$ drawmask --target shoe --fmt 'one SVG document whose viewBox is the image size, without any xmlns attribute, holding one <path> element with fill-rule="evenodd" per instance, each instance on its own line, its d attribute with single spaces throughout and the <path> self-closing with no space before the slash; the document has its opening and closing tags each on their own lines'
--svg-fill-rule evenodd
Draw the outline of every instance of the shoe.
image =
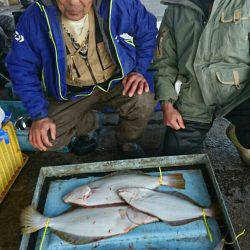
<svg viewBox="0 0 250 250">
<path fill-rule="evenodd" d="M 238 152 L 239 153 L 242 160 L 247 166 L 250 166 L 250 149 L 248 149 L 242 146 L 239 141 L 237 137 L 236 138 L 235 126 L 231 124 L 230 124 L 227 129 L 226 132 L 228 138 L 229 138 L 236 148 Z"/>
<path fill-rule="evenodd" d="M 74 137 L 68 146 L 70 151 L 71 152 L 79 156 L 85 155 L 86 154 L 92 151 L 96 150 L 96 149 L 98 145 L 98 134 L 95 132 L 94 132 L 90 134 L 92 135 L 87 135 L 78 137 Z"/>
<path fill-rule="evenodd" d="M 122 152 L 124 160 L 125 159 L 129 159 L 142 158 L 146 157 L 146 155 L 144 151 L 141 147 L 141 146 L 135 143 L 129 142 L 125 143 L 121 145 L 118 145 L 119 150 Z"/>
</svg>

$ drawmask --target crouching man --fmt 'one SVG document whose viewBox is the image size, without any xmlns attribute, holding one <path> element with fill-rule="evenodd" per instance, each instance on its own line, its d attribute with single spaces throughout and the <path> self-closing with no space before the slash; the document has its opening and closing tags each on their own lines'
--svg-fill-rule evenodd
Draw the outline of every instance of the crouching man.
<svg viewBox="0 0 250 250">
<path fill-rule="evenodd" d="M 93 109 L 109 106 L 119 111 L 119 122 L 116 135 L 118 146 L 128 157 L 139 157 L 144 155 L 142 148 L 135 142 L 141 134 L 147 123 L 155 105 L 153 94 L 149 92 L 149 87 L 144 75 L 152 60 L 156 42 L 157 29 L 156 24 L 156 18 L 146 10 L 139 0 L 59 0 L 55 1 L 39 0 L 27 9 L 20 19 L 17 29 L 12 49 L 7 59 L 8 69 L 12 79 L 15 93 L 19 96 L 33 121 L 30 130 L 29 140 L 34 147 L 42 151 L 59 149 L 70 144 L 73 153 L 81 154 L 85 152 L 86 135 L 98 127 Z M 72 144 L 71 140 L 73 136 L 77 138 Z"/>
</svg>

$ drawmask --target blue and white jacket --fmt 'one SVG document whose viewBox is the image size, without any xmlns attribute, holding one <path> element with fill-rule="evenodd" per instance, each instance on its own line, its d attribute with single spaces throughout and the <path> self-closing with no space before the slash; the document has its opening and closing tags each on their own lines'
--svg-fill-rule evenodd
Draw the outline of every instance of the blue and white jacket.
<svg viewBox="0 0 250 250">
<path fill-rule="evenodd" d="M 44 95 L 43 89 L 46 89 L 46 93 L 53 96 L 60 101 L 68 100 L 66 78 L 66 55 L 60 19 L 60 14 L 56 6 L 49 0 L 38 0 L 29 7 L 20 18 L 19 22 L 17 26 L 12 48 L 6 60 L 8 68 L 16 95 L 21 99 L 30 116 L 34 120 L 40 119 L 48 116 L 48 102 Z M 136 71 L 144 75 L 152 60 L 156 42 L 157 29 L 156 24 L 156 18 L 150 13 L 146 9 L 139 0 L 94 0 L 94 7 L 106 47 L 120 70 L 120 74 L 110 82 L 109 88 L 120 82 L 122 78 L 132 71 Z M 90 91 L 80 93 L 71 99 L 91 94 L 96 85 L 93 85 Z M 126 40 L 129 35 L 133 40 Z"/>
</svg>

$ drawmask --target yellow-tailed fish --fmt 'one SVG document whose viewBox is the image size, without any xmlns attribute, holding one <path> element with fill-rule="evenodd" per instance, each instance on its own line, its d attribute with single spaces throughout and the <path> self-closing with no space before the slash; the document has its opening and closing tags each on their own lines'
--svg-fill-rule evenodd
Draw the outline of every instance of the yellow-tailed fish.
<svg viewBox="0 0 250 250">
<path fill-rule="evenodd" d="M 127 206 L 117 206 L 113 207 L 93 208 L 78 208 L 55 217 L 49 218 L 49 222 L 48 227 L 58 236 L 64 240 L 73 244 L 84 244 L 119 235 L 124 234 L 141 225 L 158 221 L 158 218 L 146 214 Z M 36 211 L 31 205 L 22 212 L 21 219 L 22 232 L 25 234 L 37 231 L 45 227 L 49 217 L 44 216 Z"/>
<path fill-rule="evenodd" d="M 64 197 L 63 199 L 65 203 L 69 203 L 87 207 L 94 206 L 106 205 L 111 204 L 122 204 L 123 202 L 117 194 L 117 190 L 121 188 L 136 187 L 141 187 L 151 189 L 155 189 L 161 185 L 164 185 L 177 188 L 185 188 L 185 181 L 182 174 L 178 173 L 174 174 L 168 174 L 162 177 L 162 183 L 160 183 L 159 177 L 136 173 L 132 171 L 112 174 L 105 177 L 81 186 L 75 189 Z"/>
<path fill-rule="evenodd" d="M 204 212 L 206 216 L 211 217 L 215 215 L 214 209 L 210 208 L 204 208 L 200 206 L 188 197 L 178 192 L 160 192 L 147 189 L 143 188 L 126 188 L 118 190 L 119 196 L 123 199 L 131 206 L 141 211 L 149 214 L 153 216 L 157 217 L 161 220 L 171 225 L 179 225 L 184 224 L 203 217 Z"/>
</svg>

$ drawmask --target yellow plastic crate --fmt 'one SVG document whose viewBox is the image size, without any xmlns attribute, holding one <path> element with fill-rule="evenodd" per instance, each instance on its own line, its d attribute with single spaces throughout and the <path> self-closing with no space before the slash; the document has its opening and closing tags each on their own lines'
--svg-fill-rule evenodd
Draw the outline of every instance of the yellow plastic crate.
<svg viewBox="0 0 250 250">
<path fill-rule="evenodd" d="M 3 130 L 7 132 L 9 137 L 9 144 L 6 144 L 5 140 L 0 141 L 0 203 L 2 202 L 5 196 L 23 167 L 26 163 L 28 159 L 28 156 L 27 156 L 21 152 L 15 131 L 13 124 L 10 122 L 3 126 Z"/>
</svg>

